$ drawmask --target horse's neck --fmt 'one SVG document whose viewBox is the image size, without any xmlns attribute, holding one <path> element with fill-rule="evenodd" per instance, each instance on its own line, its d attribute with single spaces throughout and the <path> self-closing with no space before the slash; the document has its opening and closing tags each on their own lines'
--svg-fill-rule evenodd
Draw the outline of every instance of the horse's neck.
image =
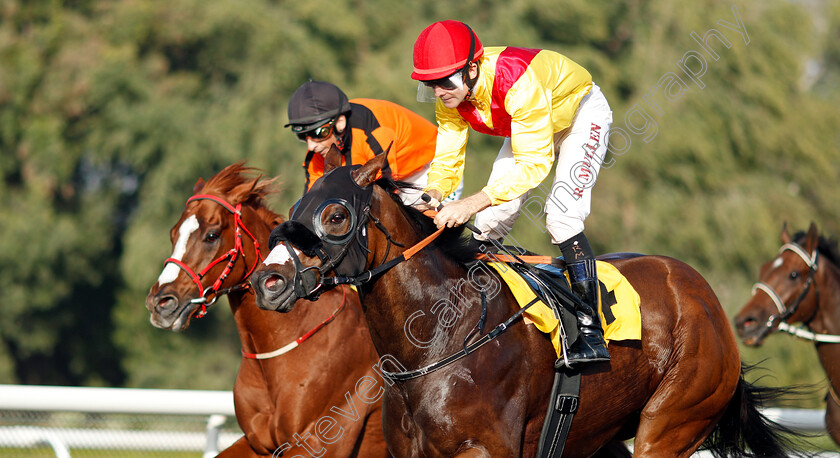
<svg viewBox="0 0 840 458">
<path fill-rule="evenodd" d="M 481 313 L 479 294 L 476 290 L 462 287 L 467 280 L 467 271 L 448 257 L 432 244 L 418 251 L 414 256 L 390 269 L 373 281 L 362 286 L 362 302 L 373 342 L 380 355 L 392 355 L 409 368 L 447 355 L 462 348 L 463 337 L 475 325 Z M 391 201 L 379 192 L 370 212 L 379 215 L 379 220 L 388 222 L 387 235 L 373 224 L 368 225 L 371 268 L 403 253 L 423 239 L 407 216 Z M 401 243 L 402 249 L 387 239 Z"/>
<path fill-rule="evenodd" d="M 255 295 L 251 290 L 228 295 L 228 299 L 237 328 L 243 350 L 254 353 L 261 353 L 273 351 L 293 341 L 303 333 L 302 329 L 308 325 L 307 315 L 312 312 L 305 307 L 297 307 L 290 312 L 285 314 L 261 310 L 256 306 Z M 259 218 L 249 218 L 245 225 L 257 239 L 261 250 L 267 250 L 269 236 L 273 227 L 270 223 Z M 244 263 L 245 271 L 249 271 L 256 260 L 249 256 L 238 261 Z M 243 244 L 250 244 L 248 235 L 243 234 Z M 239 283 L 247 283 L 248 279 L 243 278 Z M 263 258 L 268 253 L 262 252 Z M 256 209 L 253 214 L 258 215 Z"/>
<path fill-rule="evenodd" d="M 819 267 L 820 269 L 818 281 L 819 295 L 818 313 L 814 320 L 808 325 L 811 331 L 816 333 L 834 335 L 840 335 L 840 268 L 830 262 L 822 262 Z M 835 363 L 840 359 L 840 343 L 821 343 L 816 345 L 819 358 L 827 374 L 829 381 L 836 392 L 840 392 L 840 365 Z"/>
<path fill-rule="evenodd" d="M 364 288 L 363 300 L 366 317 L 376 349 L 380 354 L 393 356 L 409 369 L 438 360 L 463 348 L 463 338 L 477 322 L 482 310 L 480 293 L 467 285 L 468 279 L 467 271 L 450 260 L 442 259 L 441 254 L 427 248 L 408 261 L 398 265 Z M 488 331 L 495 323 L 489 320 L 483 332 Z"/>
<path fill-rule="evenodd" d="M 819 264 L 819 270 L 815 279 L 815 285 L 819 294 L 817 308 L 817 312 L 813 320 L 809 324 L 809 328 L 814 332 L 824 334 L 840 335 L 840 268 L 834 264 L 827 261 Z"/>
<path fill-rule="evenodd" d="M 296 307 L 288 313 L 280 313 L 261 310 L 256 306 L 254 293 L 250 291 L 229 295 L 229 301 L 243 349 L 251 353 L 264 353 L 276 350 L 292 342 L 306 332 L 306 328 L 314 319 L 309 316 L 314 313 L 312 308 L 304 307 Z"/>
<path fill-rule="evenodd" d="M 819 359 L 828 377 L 829 382 L 837 393 L 840 393 L 840 366 L 836 363 L 840 358 L 840 343 L 830 343 L 826 344 L 817 344 L 817 351 Z"/>
</svg>

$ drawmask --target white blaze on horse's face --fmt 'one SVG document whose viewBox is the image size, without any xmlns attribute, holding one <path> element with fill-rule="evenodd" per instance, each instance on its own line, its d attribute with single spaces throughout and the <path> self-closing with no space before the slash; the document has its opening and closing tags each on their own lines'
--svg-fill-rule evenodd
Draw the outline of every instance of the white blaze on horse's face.
<svg viewBox="0 0 840 458">
<path fill-rule="evenodd" d="M 278 264 L 282 265 L 291 260 L 291 258 L 286 247 L 285 243 L 280 243 L 275 246 L 265 259 L 264 261 L 264 265 Z M 299 257 L 301 253 L 300 251 L 293 247 L 295 254 Z"/>
<path fill-rule="evenodd" d="M 780 267 L 783 263 L 784 262 L 780 255 L 779 257 L 775 259 L 771 266 L 774 269 L 776 269 Z"/>
<path fill-rule="evenodd" d="M 174 248 L 171 258 L 181 261 L 186 251 L 186 245 L 193 232 L 199 229 L 199 223 L 196 215 L 192 215 L 184 221 L 179 228 L 179 235 Z M 158 278 L 158 285 L 162 285 L 173 282 L 177 277 L 180 272 L 180 268 L 176 265 L 172 263 L 168 263 Z"/>
</svg>

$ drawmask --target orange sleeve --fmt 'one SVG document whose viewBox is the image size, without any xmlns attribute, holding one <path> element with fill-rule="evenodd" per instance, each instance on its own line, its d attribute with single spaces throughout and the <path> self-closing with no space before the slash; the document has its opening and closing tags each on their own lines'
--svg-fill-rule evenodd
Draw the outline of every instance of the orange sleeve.
<svg viewBox="0 0 840 458">
<path fill-rule="evenodd" d="M 396 142 L 395 132 L 389 127 L 382 126 L 376 129 L 372 133 L 372 135 L 381 146 L 383 151 L 387 152 L 387 162 L 391 172 L 394 177 L 402 178 L 406 175 L 399 173 L 404 168 L 402 163 L 400 161 L 400 155 L 398 154 L 400 150 L 400 144 Z"/>
<path fill-rule="evenodd" d="M 374 152 L 366 142 L 366 134 L 361 129 L 353 129 L 352 133 L 351 160 L 354 165 L 359 164 L 363 165 L 375 156 Z"/>
<path fill-rule="evenodd" d="M 406 108 L 391 102 L 371 99 L 354 99 L 353 101 L 365 105 L 375 116 L 379 126 L 369 133 L 379 144 L 383 151 L 388 151 L 388 162 L 392 175 L 397 179 L 403 179 L 423 169 L 434 157 L 437 128 L 432 122 Z M 354 164 L 364 163 L 373 157 L 374 153 L 366 141 L 366 133 L 353 131 L 352 155 Z M 389 152 L 388 145 L 392 145 Z"/>
<path fill-rule="evenodd" d="M 403 132 L 394 131 L 390 132 L 394 141 L 394 147 L 389 154 L 389 160 L 394 176 L 401 178 L 409 176 L 425 168 L 434 157 L 437 133 L 437 126 L 424 118 L 414 113 L 410 113 L 410 117 L 403 120 L 404 127 Z"/>
<path fill-rule="evenodd" d="M 307 190 L 311 188 L 315 181 L 323 175 L 325 164 L 324 158 L 319 154 L 315 153 L 311 159 L 308 166 L 309 180 L 308 186 Z"/>
</svg>

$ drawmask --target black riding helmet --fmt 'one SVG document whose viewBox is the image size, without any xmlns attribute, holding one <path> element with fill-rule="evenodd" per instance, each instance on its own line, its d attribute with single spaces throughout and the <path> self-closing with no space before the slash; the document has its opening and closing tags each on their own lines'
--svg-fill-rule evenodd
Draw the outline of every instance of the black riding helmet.
<svg viewBox="0 0 840 458">
<path fill-rule="evenodd" d="M 342 114 L 348 113 L 351 109 L 348 97 L 336 86 L 329 82 L 309 80 L 298 88 L 291 96 L 288 107 L 289 123 L 283 127 L 291 127 L 293 133 L 305 132 L 319 126 L 329 119 L 335 118 Z"/>
</svg>

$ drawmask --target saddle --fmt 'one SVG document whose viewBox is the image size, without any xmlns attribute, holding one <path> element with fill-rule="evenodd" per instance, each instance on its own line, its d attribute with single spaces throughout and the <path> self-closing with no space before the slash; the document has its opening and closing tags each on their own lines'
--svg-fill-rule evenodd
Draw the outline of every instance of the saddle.
<svg viewBox="0 0 840 458">
<path fill-rule="evenodd" d="M 529 307 L 524 314 L 527 322 L 534 325 L 541 331 L 549 335 L 558 358 L 562 358 L 564 351 L 577 337 L 577 323 L 574 313 L 573 301 L 579 300 L 570 290 L 569 280 L 562 261 L 544 256 L 531 258 L 527 256 L 519 257 L 528 263 L 527 267 L 518 262 L 508 263 L 503 255 L 482 255 L 482 260 L 495 269 L 506 283 L 521 307 Z M 618 340 L 641 340 L 641 319 L 639 295 L 625 277 L 611 264 L 598 260 L 596 265 L 600 288 L 600 303 L 599 312 L 606 342 Z"/>
<path fill-rule="evenodd" d="M 522 318 L 550 336 L 558 358 L 563 358 L 567 348 L 577 337 L 578 331 L 573 301 L 579 300 L 571 291 L 568 275 L 565 270 L 565 262 L 561 259 L 542 256 L 515 255 L 508 249 L 509 255 L 487 254 L 479 257 L 498 272 L 508 285 L 520 306 L 527 309 Z M 622 274 L 613 265 L 597 260 L 596 265 L 600 286 L 600 297 L 599 312 L 606 342 L 613 340 L 641 340 L 641 320 L 639 295 Z M 579 370 L 566 368 L 555 369 L 554 380 L 537 456 L 541 458 L 561 458 L 572 421 L 578 407 L 581 375 Z"/>
</svg>

